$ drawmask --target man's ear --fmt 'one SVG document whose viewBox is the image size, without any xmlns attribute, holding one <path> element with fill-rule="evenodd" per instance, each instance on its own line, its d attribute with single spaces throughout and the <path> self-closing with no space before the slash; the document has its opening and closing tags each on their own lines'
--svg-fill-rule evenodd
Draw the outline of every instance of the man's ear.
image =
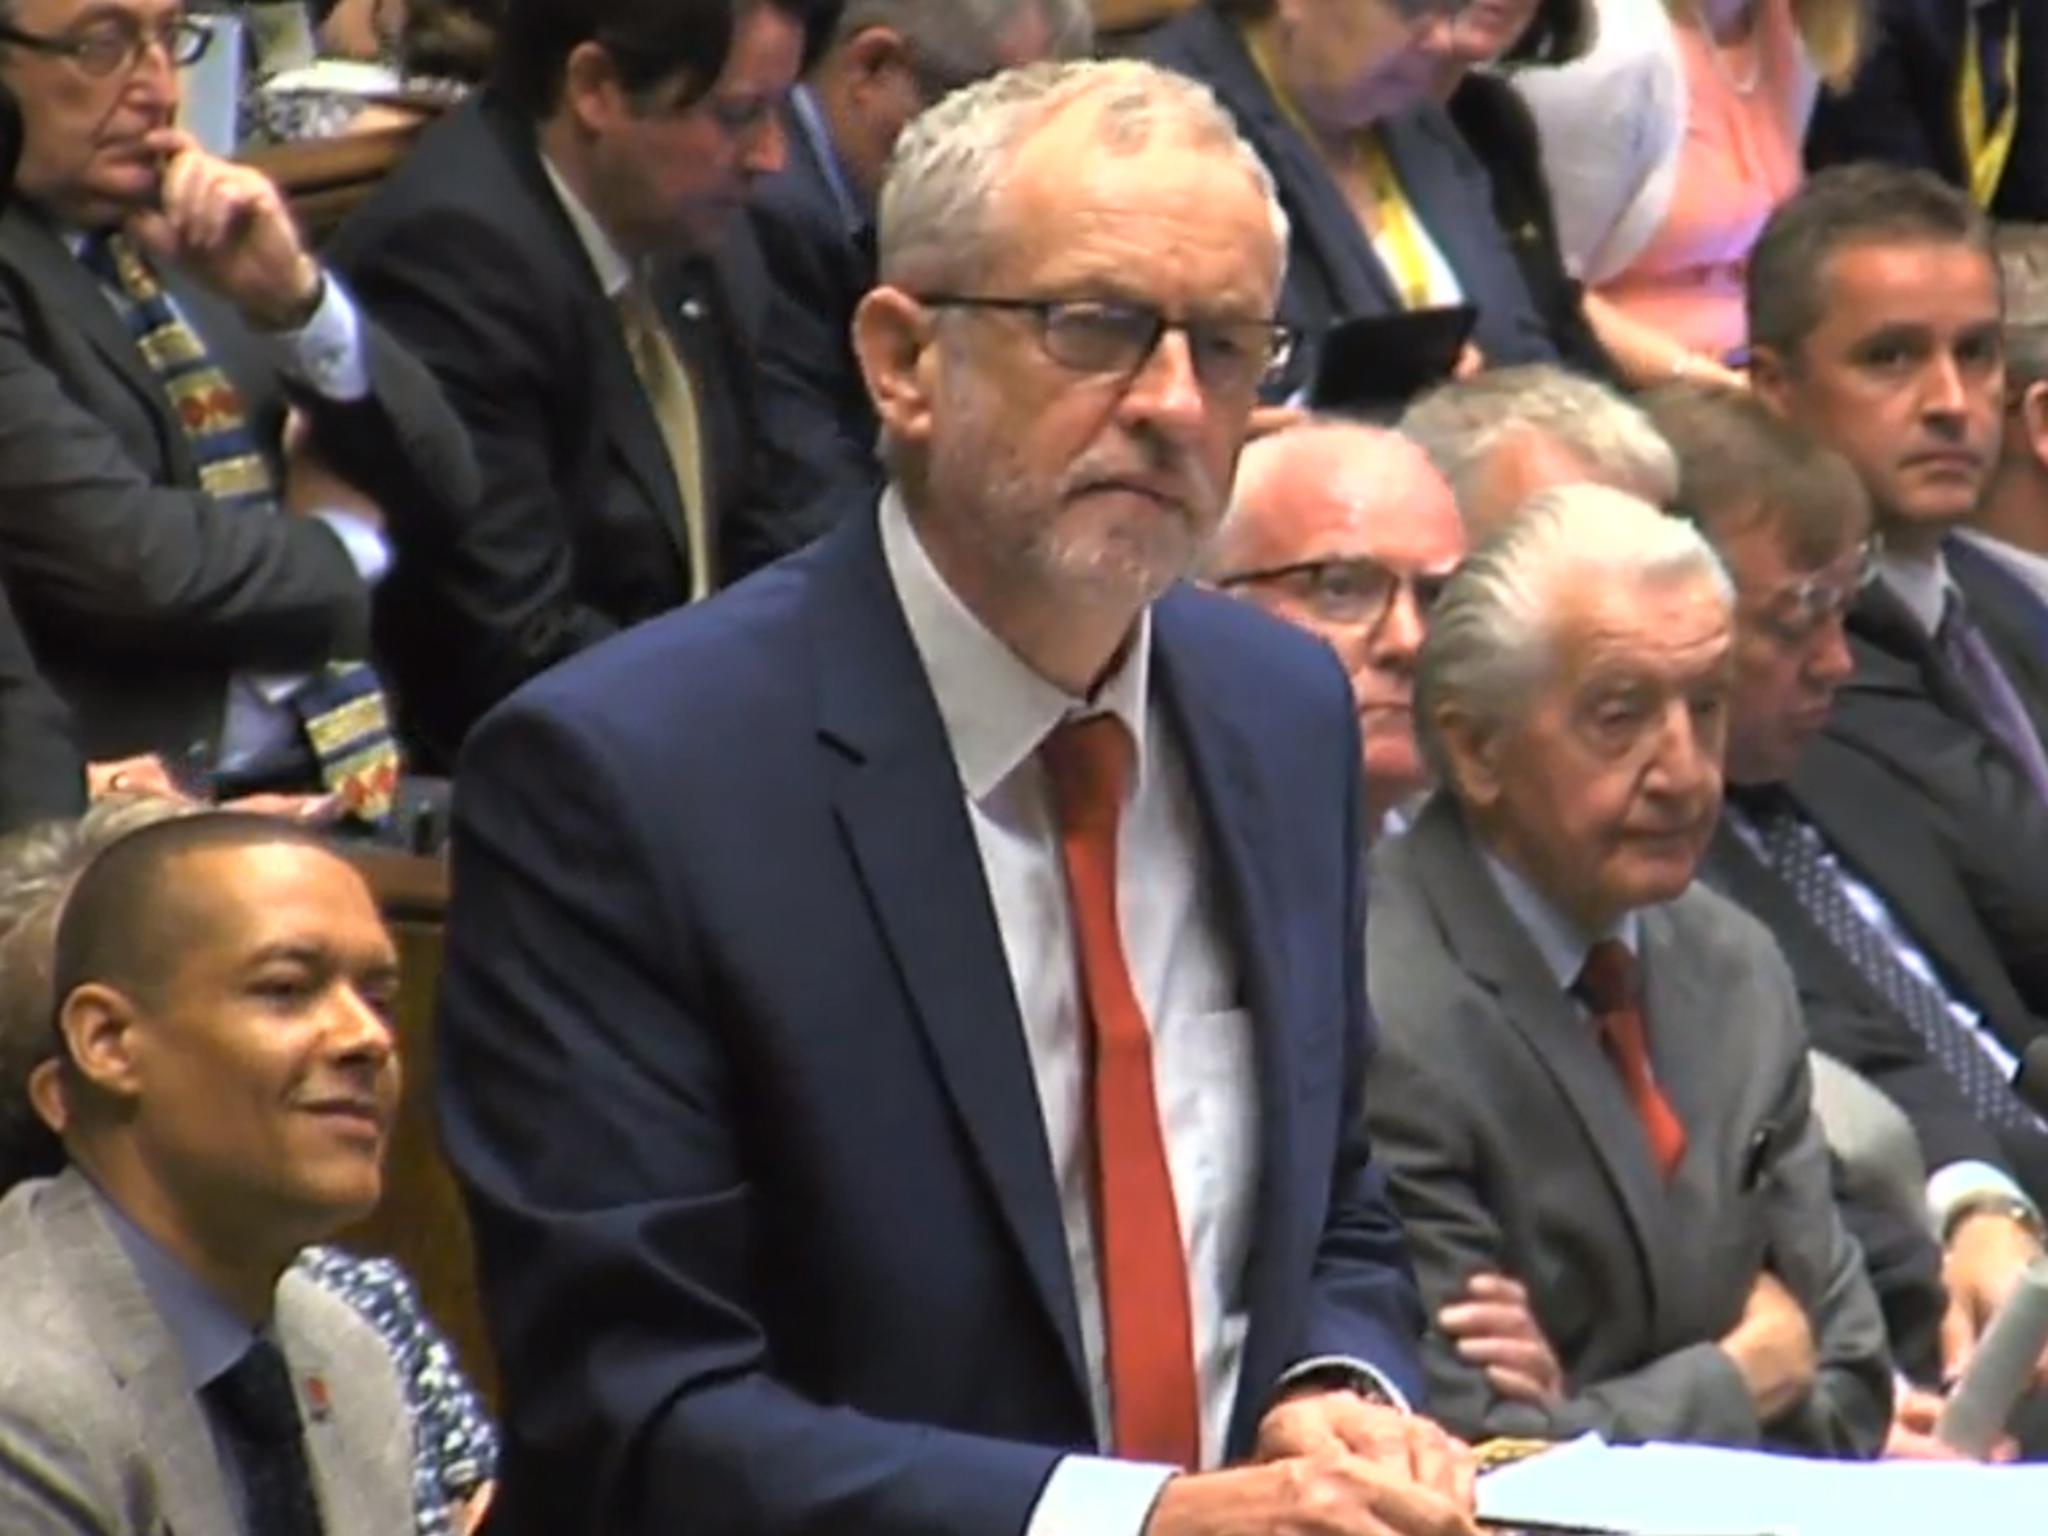
<svg viewBox="0 0 2048 1536">
<path fill-rule="evenodd" d="M 1752 348 L 1748 371 L 1752 390 L 1767 407 L 1781 417 L 1791 417 L 1790 383 L 1791 363 L 1775 346 L 1759 344 Z"/>
<path fill-rule="evenodd" d="M 632 113 L 632 103 L 609 53 L 601 44 L 587 40 L 576 45 L 565 60 L 561 101 L 575 126 L 586 134 L 604 133 Z"/>
<path fill-rule="evenodd" d="M 888 85 L 896 74 L 909 68 L 912 62 L 912 54 L 905 38 L 893 28 L 876 25 L 864 28 L 843 42 L 839 49 L 847 81 L 857 95 L 879 86 Z"/>
<path fill-rule="evenodd" d="M 871 290 L 858 305 L 852 327 L 853 346 L 880 422 L 895 441 L 916 444 L 929 440 L 938 366 L 938 350 L 934 342 L 932 314 L 907 293 L 894 286 L 882 285 Z"/>
<path fill-rule="evenodd" d="M 60 1005 L 57 1024 L 67 1056 L 84 1079 L 99 1090 L 124 1100 L 139 1095 L 141 1074 L 137 1056 L 139 1009 L 122 991 L 103 983 L 88 983 L 75 988 Z"/>
<path fill-rule="evenodd" d="M 2024 447 L 2039 471 L 2048 472 L 2048 381 L 2038 381 L 2024 386 L 2018 401 L 2016 415 Z"/>
<path fill-rule="evenodd" d="M 1491 810 L 1501 798 L 1504 781 L 1504 733 L 1497 727 L 1483 726 L 1475 717 L 1456 705 L 1443 705 L 1434 719 L 1435 733 L 1447 759 L 1452 788 L 1461 802 L 1480 812 Z"/>
</svg>

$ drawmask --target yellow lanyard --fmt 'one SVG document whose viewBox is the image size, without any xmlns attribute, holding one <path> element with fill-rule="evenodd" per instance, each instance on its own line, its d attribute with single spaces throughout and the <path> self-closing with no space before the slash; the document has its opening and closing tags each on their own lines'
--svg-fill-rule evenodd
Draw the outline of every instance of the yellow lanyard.
<svg viewBox="0 0 2048 1536">
<path fill-rule="evenodd" d="M 2020 19 L 2016 13 L 2011 21 L 2001 60 L 2005 99 L 1997 120 L 1987 127 L 1984 120 L 1985 93 L 1980 56 L 1977 18 L 1973 10 L 1967 19 L 1958 107 L 1959 124 L 1973 200 L 1981 207 L 1989 208 L 2003 176 L 2015 138 L 2019 102 L 2018 79 Z"/>
<path fill-rule="evenodd" d="M 1356 147 L 1370 182 L 1381 223 L 1380 238 L 1374 249 L 1391 264 L 1394 283 L 1404 308 L 1428 308 L 1433 298 L 1431 268 L 1420 223 L 1378 130 L 1369 127 L 1359 132 Z M 1285 117 L 1311 147 L 1317 137 L 1278 77 L 1263 36 L 1247 30 L 1243 35 L 1248 50 L 1266 86 Z"/>
</svg>

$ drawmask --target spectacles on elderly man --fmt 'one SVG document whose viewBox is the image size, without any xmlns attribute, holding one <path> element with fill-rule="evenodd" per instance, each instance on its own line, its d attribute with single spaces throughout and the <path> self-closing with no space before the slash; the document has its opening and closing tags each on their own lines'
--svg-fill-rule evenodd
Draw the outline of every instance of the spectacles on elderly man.
<svg viewBox="0 0 2048 1536">
<path fill-rule="evenodd" d="M 1827 568 L 1776 589 L 1757 604 L 1753 621 L 1763 634 L 1788 650 L 1797 649 L 1812 640 L 1830 618 L 1843 616 L 1876 577 L 1876 546 L 1867 540 L 1848 555 Z"/>
<path fill-rule="evenodd" d="M 181 67 L 197 62 L 208 50 L 213 37 L 212 30 L 182 15 L 151 26 L 127 16 L 106 16 L 61 35 L 34 34 L 0 22 L 0 42 L 65 59 L 90 78 L 108 78 L 135 70 L 152 44 L 160 48 L 173 65 Z"/>
<path fill-rule="evenodd" d="M 919 296 L 918 302 L 929 308 L 964 308 L 1023 314 L 1033 319 L 1043 351 L 1057 364 L 1079 373 L 1129 376 L 1143 368 L 1168 330 L 1179 330 L 1186 337 L 1194 371 L 1204 388 L 1224 395 L 1248 395 L 1285 367 L 1296 339 L 1292 327 L 1262 319 L 1196 318 L 1171 322 L 1152 306 L 1124 300 L 1044 299 L 936 294 Z"/>
<path fill-rule="evenodd" d="M 1393 609 L 1396 596 L 1405 586 L 1420 613 L 1427 616 L 1451 578 L 1452 572 L 1400 574 L 1367 557 L 1306 561 L 1223 576 L 1215 584 L 1225 590 L 1246 585 L 1267 585 L 1285 592 L 1309 612 L 1325 623 L 1377 632 Z"/>
</svg>

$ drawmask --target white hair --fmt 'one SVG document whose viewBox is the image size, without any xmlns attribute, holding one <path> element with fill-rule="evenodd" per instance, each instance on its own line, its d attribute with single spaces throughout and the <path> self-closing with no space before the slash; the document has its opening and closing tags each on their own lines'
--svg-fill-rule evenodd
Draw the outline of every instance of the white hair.
<svg viewBox="0 0 2048 1536">
<path fill-rule="evenodd" d="M 998 67 L 997 44 L 1026 16 L 1037 16 L 1046 28 L 1050 58 L 1084 58 L 1092 52 L 1094 37 L 1093 13 L 1086 0 L 847 0 L 834 32 L 835 43 L 879 26 L 896 32 L 948 76 L 966 81 L 993 73 Z"/>
<path fill-rule="evenodd" d="M 1438 782 L 1455 783 L 1437 725 L 1441 713 L 1453 709 L 1473 722 L 1483 735 L 1512 725 L 1552 675 L 1558 598 L 1577 585 L 1647 586 L 1691 580 L 1709 580 L 1722 603 L 1733 608 L 1734 588 L 1720 560 L 1697 527 L 1634 496 L 1599 485 L 1563 486 L 1531 497 L 1514 519 L 1467 557 L 1434 606 L 1417 662 L 1415 714 L 1419 743 Z"/>
<path fill-rule="evenodd" d="M 1207 86 L 1141 60 L 1044 62 L 1011 69 L 954 92 L 913 120 L 899 138 L 887 164 L 878 206 L 879 269 L 883 282 L 901 285 L 962 283 L 987 260 L 989 211 L 1017 153 L 1032 134 L 1076 102 L 1100 100 L 1097 140 L 1107 154 L 1125 154 L 1141 149 L 1161 126 L 1170 126 L 1184 142 L 1226 155 L 1248 176 L 1267 205 L 1275 241 L 1283 263 L 1289 228 L 1271 176 Z"/>
<path fill-rule="evenodd" d="M 1403 416 L 1400 427 L 1423 447 L 1449 483 L 1461 509 L 1470 503 L 1493 453 L 1523 433 L 1536 433 L 1566 449 L 1603 482 L 1629 485 L 1659 505 L 1676 500 L 1680 474 L 1675 454 L 1644 412 L 1602 384 L 1549 364 L 1530 364 L 1494 369 L 1441 386 L 1416 402 Z"/>
<path fill-rule="evenodd" d="M 1258 521 L 1271 483 L 1288 471 L 1305 451 L 1342 447 L 1348 481 L 1351 465 L 1364 461 L 1380 467 L 1393 455 L 1417 452 L 1416 445 L 1399 430 L 1336 415 L 1318 415 L 1248 442 L 1239 457 L 1228 507 L 1205 548 L 1209 575 L 1226 576 L 1224 556 L 1232 552 L 1238 534 Z"/>
</svg>

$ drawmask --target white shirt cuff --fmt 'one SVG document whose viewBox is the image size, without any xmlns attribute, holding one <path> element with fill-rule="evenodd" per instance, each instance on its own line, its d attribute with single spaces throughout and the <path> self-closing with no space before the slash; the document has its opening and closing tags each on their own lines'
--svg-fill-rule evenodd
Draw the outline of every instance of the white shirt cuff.
<svg viewBox="0 0 2048 1536">
<path fill-rule="evenodd" d="M 321 300 L 310 320 L 300 329 L 281 333 L 278 337 L 305 383 L 324 398 L 343 403 L 361 400 L 370 393 L 361 337 L 361 322 L 355 304 L 332 273 L 323 271 Z"/>
<path fill-rule="evenodd" d="M 1398 1386 L 1384 1373 L 1370 1363 L 1349 1356 L 1325 1355 L 1300 1361 L 1283 1372 L 1276 1383 L 1274 1397 L 1282 1395 L 1294 1384 L 1314 1372 L 1335 1369 L 1359 1372 L 1369 1378 L 1389 1404 L 1405 1414 L 1413 1414 L 1413 1406 Z"/>
<path fill-rule="evenodd" d="M 312 515 L 327 525 L 341 541 L 353 565 L 366 584 L 374 587 L 387 575 L 393 562 L 389 545 L 380 531 L 355 513 L 342 510 L 315 510 Z"/>
<path fill-rule="evenodd" d="M 1139 1536 L 1164 1486 L 1179 1470 L 1167 1465 L 1121 1461 L 1102 1457 L 1071 1455 L 1057 1463 L 1032 1512 L 1023 1536 Z"/>
<path fill-rule="evenodd" d="M 2035 1210 L 2035 1204 L 2015 1181 L 1996 1167 L 1981 1161 L 1965 1160 L 1948 1164 L 1933 1173 L 1927 1181 L 1926 1194 L 1929 1219 L 1937 1237 L 1946 1230 L 1955 1207 L 1966 1199 L 1988 1193 L 2011 1198 Z"/>
</svg>

